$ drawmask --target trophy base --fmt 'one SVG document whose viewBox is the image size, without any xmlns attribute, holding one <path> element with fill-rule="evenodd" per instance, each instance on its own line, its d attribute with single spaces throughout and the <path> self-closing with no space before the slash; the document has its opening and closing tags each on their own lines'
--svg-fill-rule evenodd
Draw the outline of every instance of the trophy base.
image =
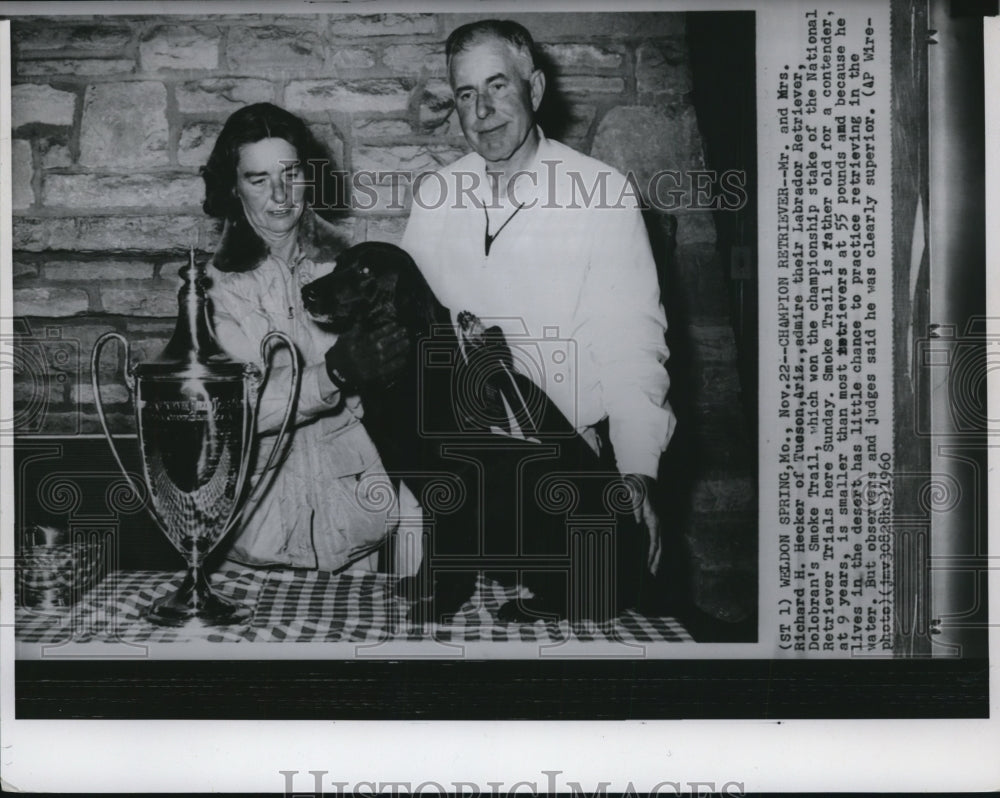
<svg viewBox="0 0 1000 798">
<path fill-rule="evenodd" d="M 175 627 L 198 626 L 227 626 L 248 623 L 253 613 L 249 608 L 239 605 L 219 596 L 213 592 L 203 571 L 191 569 L 176 592 L 155 601 L 146 615 L 147 620 L 157 625 Z"/>
</svg>

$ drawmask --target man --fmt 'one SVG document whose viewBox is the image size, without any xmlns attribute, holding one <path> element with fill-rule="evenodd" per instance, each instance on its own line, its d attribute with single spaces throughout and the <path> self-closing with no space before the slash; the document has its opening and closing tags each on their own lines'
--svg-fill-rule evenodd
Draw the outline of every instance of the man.
<svg viewBox="0 0 1000 798">
<path fill-rule="evenodd" d="M 464 309 L 501 328 L 509 340 L 550 338 L 553 331 L 575 343 L 575 352 L 539 385 L 596 451 L 605 446 L 594 427 L 606 417 L 616 464 L 632 488 L 636 516 L 649 533 L 648 569 L 657 573 L 662 549 L 660 524 L 653 501 L 659 459 L 671 436 L 676 421 L 665 397 L 670 383 L 663 365 L 668 355 L 664 340 L 666 322 L 660 300 L 655 266 L 637 201 L 624 177 L 608 166 L 547 138 L 534 120 L 545 91 L 545 77 L 534 59 L 534 44 L 527 30 L 512 21 L 486 20 L 465 25 L 452 32 L 445 45 L 449 76 L 463 133 L 474 151 L 414 187 L 414 202 L 401 246 L 412 255 L 440 300 L 456 314 Z"/>
</svg>

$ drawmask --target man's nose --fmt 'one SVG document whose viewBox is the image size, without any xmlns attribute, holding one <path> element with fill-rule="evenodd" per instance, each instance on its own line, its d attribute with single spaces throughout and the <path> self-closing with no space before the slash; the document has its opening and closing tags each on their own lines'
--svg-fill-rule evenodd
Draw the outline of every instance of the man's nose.
<svg viewBox="0 0 1000 798">
<path fill-rule="evenodd" d="M 477 94 L 476 109 L 477 118 L 483 119 L 490 115 L 494 110 L 493 105 L 487 93 L 481 93 Z"/>
</svg>

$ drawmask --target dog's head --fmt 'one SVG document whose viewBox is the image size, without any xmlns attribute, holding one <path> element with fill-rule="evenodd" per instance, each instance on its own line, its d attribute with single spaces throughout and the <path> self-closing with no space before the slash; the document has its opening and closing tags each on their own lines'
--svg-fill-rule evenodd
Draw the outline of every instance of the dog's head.
<svg viewBox="0 0 1000 798">
<path fill-rule="evenodd" d="M 375 326 L 389 320 L 395 320 L 417 335 L 426 333 L 437 318 L 438 304 L 412 258 L 401 248 L 385 242 L 366 242 L 347 249 L 338 256 L 334 271 L 306 285 L 301 290 L 305 309 L 313 321 L 331 332 L 340 333 L 360 325 Z"/>
</svg>

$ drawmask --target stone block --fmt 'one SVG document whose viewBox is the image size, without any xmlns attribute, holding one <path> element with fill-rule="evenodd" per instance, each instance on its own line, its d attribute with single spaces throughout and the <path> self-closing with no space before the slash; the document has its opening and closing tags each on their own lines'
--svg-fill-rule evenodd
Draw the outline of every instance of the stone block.
<svg viewBox="0 0 1000 798">
<path fill-rule="evenodd" d="M 145 362 L 157 358 L 163 351 L 169 339 L 169 334 L 162 337 L 137 337 L 130 334 L 126 336 L 130 340 L 131 356 L 135 362 Z"/>
<path fill-rule="evenodd" d="M 198 225 L 198 243 L 195 249 L 200 249 L 210 253 L 214 253 L 218 247 L 221 239 L 221 235 L 223 227 L 223 223 L 219 220 L 203 215 Z"/>
<path fill-rule="evenodd" d="M 636 63 L 637 71 L 652 70 L 662 64 L 678 65 L 689 62 L 690 55 L 686 38 L 682 36 L 665 36 L 645 41 L 640 44 L 636 52 Z"/>
<path fill-rule="evenodd" d="M 172 207 L 199 207 L 204 198 L 204 185 L 201 177 L 192 175 L 146 174 L 110 175 L 49 173 L 43 178 L 42 203 L 47 207 L 63 207 L 97 209 L 119 207 L 148 207 L 160 209 Z"/>
<path fill-rule="evenodd" d="M 21 76 L 47 76 L 70 75 L 90 76 L 125 75 L 131 74 L 136 66 L 132 59 L 88 58 L 61 58 L 34 60 L 22 59 L 17 62 L 17 73 Z"/>
<path fill-rule="evenodd" d="M 127 404 L 131 402 L 131 397 L 126 387 L 122 384 L 100 384 L 102 405 Z M 95 405 L 95 398 L 92 385 L 88 383 L 72 384 L 70 394 L 72 402 L 83 405 Z"/>
<path fill-rule="evenodd" d="M 71 218 L 44 218 L 15 215 L 12 220 L 12 249 L 33 252 L 42 251 L 49 248 L 50 241 L 54 239 L 61 240 L 71 240 L 75 234 L 75 220 Z"/>
<path fill-rule="evenodd" d="M 407 110 L 411 85 L 400 79 L 348 81 L 340 80 L 294 80 L 289 82 L 285 90 L 285 107 L 294 112 L 385 113 L 401 113 Z"/>
<path fill-rule="evenodd" d="M 415 75 L 423 73 L 440 76 L 446 75 L 446 62 L 443 44 L 406 44 L 387 46 L 383 53 L 383 63 L 398 73 Z"/>
<path fill-rule="evenodd" d="M 78 217 L 68 230 L 62 226 L 50 232 L 45 248 L 87 251 L 128 251 L 187 250 L 190 245 L 198 244 L 203 216 L 163 215 L 151 215 L 129 216 L 118 215 Z"/>
<path fill-rule="evenodd" d="M 231 69 L 242 72 L 247 71 L 255 72 L 261 69 L 293 70 L 296 74 L 323 69 L 324 51 L 322 39 L 318 33 L 302 29 L 278 26 L 263 27 L 234 27 L 230 29 L 226 49 L 227 60 Z"/>
<path fill-rule="evenodd" d="M 14 388 L 13 392 L 14 406 L 13 428 L 15 433 L 32 434 L 51 434 L 56 431 L 75 434 L 80 431 L 80 412 L 69 403 L 69 379 L 63 374 L 47 374 L 40 378 L 30 379 L 19 373 L 16 363 L 14 369 Z M 58 418 L 59 430 L 53 430 L 53 417 Z"/>
<path fill-rule="evenodd" d="M 320 144 L 327 148 L 334 161 L 333 168 L 339 170 L 344 168 L 344 141 L 339 131 L 334 125 L 326 123 L 316 123 L 308 125 L 309 129 Z"/>
<path fill-rule="evenodd" d="M 561 137 L 551 136 L 555 139 L 580 152 L 585 152 L 588 148 L 587 142 L 585 137 L 567 135 L 563 134 Z"/>
<path fill-rule="evenodd" d="M 455 161 L 463 154 L 462 150 L 446 145 L 427 144 L 429 145 L 408 145 L 377 147 L 373 146 L 357 146 L 354 151 L 353 166 L 355 171 L 391 172 L 400 171 L 407 173 L 412 181 L 420 173 L 436 170 Z"/>
<path fill-rule="evenodd" d="M 34 378 L 25 373 L 25 362 L 14 362 L 13 371 L 13 388 L 12 393 L 15 416 L 25 417 L 39 411 L 47 396 L 51 398 L 51 389 L 38 378 Z M 20 426 L 15 419 L 15 429 Z"/>
<path fill-rule="evenodd" d="M 109 166 L 120 169 L 129 167 L 165 165 L 167 161 L 168 127 L 166 113 L 166 88 L 162 83 L 149 81 L 92 84 L 88 87 L 85 96 L 81 126 L 79 163 L 86 166 Z"/>
<path fill-rule="evenodd" d="M 57 319 L 52 323 L 34 325 L 34 334 L 28 337 L 16 337 L 14 349 L 17 354 L 15 361 L 15 379 L 23 385 L 33 385 L 48 395 L 49 400 L 64 401 L 68 399 L 70 381 L 76 381 L 85 370 L 84 364 L 91 351 L 86 349 L 83 342 L 74 336 L 71 328 L 67 329 L 62 320 Z M 58 308 L 52 308 L 53 312 L 59 312 Z"/>
<path fill-rule="evenodd" d="M 54 318 L 50 325 L 35 325 L 35 338 L 50 338 L 54 329 L 58 339 L 68 344 L 77 354 L 67 362 L 64 368 L 67 373 L 73 375 L 74 379 L 82 375 L 85 381 L 90 381 L 90 357 L 97 339 L 110 329 L 105 319 L 92 324 L 89 317 Z M 99 373 L 103 382 L 120 381 L 121 375 L 120 350 L 109 344 L 102 357 L 99 367 Z"/>
<path fill-rule="evenodd" d="M 694 108 L 689 105 L 661 109 L 638 106 L 621 106 L 610 109 L 601 120 L 595 135 L 591 155 L 613 166 L 623 172 L 633 171 L 640 187 L 649 187 L 659 170 L 675 170 L 684 175 L 691 170 L 704 169 L 702 144 Z"/>
<path fill-rule="evenodd" d="M 262 79 L 224 77 L 226 78 L 212 78 L 186 82 L 176 87 L 175 94 L 179 111 L 186 113 L 211 112 L 232 112 L 245 105 L 259 102 L 274 101 L 274 88 L 270 82 Z"/>
<path fill-rule="evenodd" d="M 155 281 L 136 281 L 134 285 L 123 287 L 125 283 L 116 283 L 114 287 L 102 285 L 100 291 L 102 305 L 105 312 L 117 314 L 162 317 L 172 317 L 177 315 L 177 304 L 176 287 L 170 282 L 163 280 Z"/>
<path fill-rule="evenodd" d="M 350 187 L 348 201 L 352 212 L 363 214 L 380 214 L 403 213 L 409 210 L 412 196 L 410 180 L 400 179 L 395 182 L 388 180 L 376 184 L 366 176 L 355 178 Z"/>
<path fill-rule="evenodd" d="M 348 47 L 332 46 L 328 58 L 328 66 L 336 72 L 349 72 L 359 70 L 366 70 L 375 66 L 377 61 L 375 53 L 372 49 L 364 47 Z"/>
<path fill-rule="evenodd" d="M 35 253 L 50 250 L 133 252 L 174 251 L 186 252 L 191 244 L 203 251 L 213 252 L 218 242 L 218 230 L 215 221 L 200 213 L 196 215 L 176 214 L 144 214 L 132 216 L 121 214 L 108 216 L 92 215 L 73 217 L 59 217 L 13 216 L 12 249 Z"/>
<path fill-rule="evenodd" d="M 174 331 L 174 323 L 168 321 L 153 319 L 138 318 L 126 320 L 126 325 L 129 336 L 138 336 L 154 337 L 162 341 L 161 350 Z M 188 265 L 186 260 L 161 267 L 161 273 L 169 275 L 176 275 L 181 266 Z M 209 257 L 208 253 L 202 253 L 196 252 L 196 258 L 200 259 Z"/>
<path fill-rule="evenodd" d="M 416 108 L 416 118 L 414 122 L 414 128 L 421 132 L 428 133 L 437 130 L 451 118 L 458 127 L 457 114 L 453 114 L 454 106 L 454 99 L 450 85 L 446 79 L 431 79 L 417 89 L 420 93 L 420 98 Z"/>
<path fill-rule="evenodd" d="M 539 48 L 545 57 L 551 60 L 559 73 L 589 72 L 595 70 L 615 70 L 620 68 L 624 62 L 624 55 L 621 47 L 608 47 L 590 44 L 575 43 L 565 44 L 540 44 Z"/>
<path fill-rule="evenodd" d="M 11 119 L 12 129 L 16 130 L 21 126 L 34 123 L 63 126 L 71 126 L 73 122 L 76 100 L 76 95 L 71 92 L 58 90 L 43 84 L 19 84 L 11 87 Z"/>
<path fill-rule="evenodd" d="M 334 239 L 342 243 L 345 247 L 363 240 L 364 226 L 363 222 L 359 224 L 359 220 L 354 216 L 348 216 L 337 214 L 331 219 L 326 219 L 327 223 L 332 229 L 332 234 Z M 207 247 L 207 251 L 214 251 L 214 248 Z"/>
<path fill-rule="evenodd" d="M 373 217 L 367 220 L 366 241 L 382 241 L 399 245 L 406 227 L 407 216 L 394 216 L 392 217 Z"/>
<path fill-rule="evenodd" d="M 139 45 L 139 56 L 142 69 L 146 71 L 174 70 L 216 69 L 219 65 L 219 48 L 221 37 L 219 29 L 213 26 L 171 25 L 162 25 L 149 30 L 142 38 Z"/>
<path fill-rule="evenodd" d="M 89 297 L 87 291 L 81 288 L 30 287 L 13 289 L 13 313 L 19 316 L 41 316 L 45 317 L 66 316 L 86 312 L 89 308 Z"/>
<path fill-rule="evenodd" d="M 24 280 L 31 280 L 39 275 L 39 266 L 35 263 L 28 263 L 15 258 L 12 267 L 12 276 L 14 281 L 17 282 Z"/>
<path fill-rule="evenodd" d="M 181 288 L 183 281 L 180 275 L 181 270 L 189 265 L 189 261 L 186 252 L 185 257 L 181 260 L 174 260 L 160 264 L 154 268 L 154 276 L 158 279 L 168 282 L 175 287 L 175 292 Z M 196 251 L 195 256 L 197 261 L 201 261 L 210 262 L 213 253 L 201 253 Z M 171 333 L 173 328 L 170 328 Z"/>
<path fill-rule="evenodd" d="M 67 411 L 50 407 L 40 420 L 40 428 L 36 429 L 32 426 L 31 432 L 43 435 L 55 435 L 98 434 L 102 431 L 96 414 L 81 412 L 81 408 L 77 407 Z M 106 418 L 113 433 L 122 434 L 134 433 L 134 420 L 130 413 L 107 413 Z"/>
<path fill-rule="evenodd" d="M 362 37 L 387 35 L 404 36 L 438 33 L 438 14 L 397 14 L 358 14 L 332 15 L 328 17 L 331 35 L 335 37 Z"/>
<path fill-rule="evenodd" d="M 576 95 L 610 94 L 619 95 L 625 93 L 625 86 L 624 79 L 620 77 L 581 75 L 558 76 L 555 81 L 556 91 L 561 94 Z"/>
<path fill-rule="evenodd" d="M 118 54 L 128 45 L 132 38 L 132 32 L 129 27 L 122 25 L 73 25 L 67 26 L 56 24 L 56 18 L 48 18 L 43 20 L 27 22 L 13 21 L 11 37 L 13 45 L 19 53 L 47 51 L 90 53 L 101 52 L 111 54 Z"/>
<path fill-rule="evenodd" d="M 458 114 L 453 112 L 446 119 L 447 123 L 447 127 L 441 130 L 440 135 L 450 137 L 461 143 L 465 142 L 464 136 Z M 466 145 L 467 150 L 471 149 Z"/>
<path fill-rule="evenodd" d="M 353 133 L 355 137 L 365 138 L 411 136 L 412 132 L 411 126 L 407 121 L 400 119 L 367 119 L 363 118 L 353 120 Z"/>
<path fill-rule="evenodd" d="M 47 415 L 58 409 L 66 411 L 73 409 L 69 401 L 71 385 L 79 381 L 83 370 L 81 361 L 89 354 L 70 333 L 66 334 L 61 321 L 47 324 L 36 319 L 32 323 L 21 314 L 14 319 L 15 336 L 11 342 L 12 356 L 4 361 L 12 373 L 14 409 L 13 426 L 17 432 L 43 432 Z"/>
<path fill-rule="evenodd" d="M 557 138 L 563 141 L 576 140 L 584 140 L 589 133 L 596 115 L 596 107 L 591 105 L 573 104 L 566 115 L 555 122 L 559 127 Z"/>
<path fill-rule="evenodd" d="M 183 126 L 178 142 L 177 157 L 179 165 L 186 166 L 202 166 L 206 164 L 219 133 L 222 128 L 222 124 L 207 122 L 194 122 Z"/>
<path fill-rule="evenodd" d="M 134 435 L 136 431 L 134 414 L 129 410 L 128 412 L 112 412 L 106 413 L 106 420 L 109 428 L 114 435 Z M 80 434 L 102 433 L 102 429 L 96 414 L 84 413 L 80 419 Z M 46 422 L 46 430 L 55 425 L 56 418 L 51 425 L 47 417 Z M 55 435 L 56 430 L 52 430 Z"/>
<path fill-rule="evenodd" d="M 641 93 L 653 93 L 658 95 L 680 97 L 693 89 L 686 43 L 679 39 L 668 39 L 655 42 L 646 42 L 638 48 L 636 58 L 636 75 L 637 91 Z"/>
<path fill-rule="evenodd" d="M 11 153 L 12 163 L 12 209 L 24 209 L 29 207 L 35 202 L 35 194 L 33 185 L 34 163 L 31 142 L 25 139 L 13 139 Z"/>
<path fill-rule="evenodd" d="M 43 137 L 37 137 L 37 141 L 41 162 L 42 169 L 60 168 L 72 166 L 73 161 L 67 143 L 63 140 L 57 138 Z"/>
<path fill-rule="evenodd" d="M 155 269 L 153 263 L 138 261 L 110 261 L 102 259 L 98 261 L 68 261 L 58 260 L 46 262 L 43 267 L 46 281 L 79 281 L 96 282 L 125 279 L 153 279 Z"/>
</svg>

